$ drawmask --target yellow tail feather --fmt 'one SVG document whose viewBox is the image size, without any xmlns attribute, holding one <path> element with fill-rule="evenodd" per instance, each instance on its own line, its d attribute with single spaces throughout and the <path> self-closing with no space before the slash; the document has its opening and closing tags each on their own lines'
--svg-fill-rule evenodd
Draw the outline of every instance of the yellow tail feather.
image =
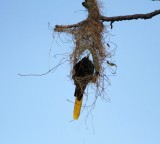
<svg viewBox="0 0 160 144">
<path fill-rule="evenodd" d="M 75 102 L 73 116 L 73 118 L 76 120 L 78 120 L 80 114 L 82 103 L 82 101 L 83 97 L 79 102 L 77 98 L 76 97 Z"/>
</svg>

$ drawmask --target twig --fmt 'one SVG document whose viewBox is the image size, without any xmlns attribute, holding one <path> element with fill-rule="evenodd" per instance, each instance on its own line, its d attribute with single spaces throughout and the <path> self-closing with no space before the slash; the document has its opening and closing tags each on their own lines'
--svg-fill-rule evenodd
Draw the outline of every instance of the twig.
<svg viewBox="0 0 160 144">
<path fill-rule="evenodd" d="M 68 25 L 55 25 L 54 31 L 59 32 L 66 31 L 68 29 L 75 28 L 80 26 L 85 22 L 83 21 L 80 22 L 76 24 Z"/>
<path fill-rule="evenodd" d="M 146 19 L 144 20 L 149 19 L 150 19 L 155 16 L 159 14 L 160 14 L 160 9 L 158 10 L 154 10 L 156 11 L 145 14 L 136 14 L 132 15 L 118 16 L 112 17 L 100 16 L 100 19 L 103 21 L 111 22 L 111 24 L 116 21 L 118 22 L 119 21 L 127 20 L 142 19 Z"/>
</svg>

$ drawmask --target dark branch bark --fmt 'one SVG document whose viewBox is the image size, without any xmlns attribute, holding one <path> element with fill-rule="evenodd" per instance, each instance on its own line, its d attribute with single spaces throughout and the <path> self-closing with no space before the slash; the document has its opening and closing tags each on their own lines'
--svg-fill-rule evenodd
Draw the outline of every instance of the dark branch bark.
<svg viewBox="0 0 160 144">
<path fill-rule="evenodd" d="M 88 18 L 85 20 L 76 24 L 68 25 L 56 25 L 54 29 L 54 31 L 59 32 L 65 32 L 71 29 L 73 29 L 81 26 L 87 19 L 91 19 L 95 21 L 99 21 L 101 20 L 103 22 L 110 22 L 111 27 L 112 29 L 112 26 L 113 22 L 117 21 L 132 20 L 142 19 L 147 20 L 145 19 L 150 19 L 155 16 L 160 14 L 160 9 L 146 14 L 137 14 L 121 16 L 117 16 L 109 17 L 101 15 L 98 8 L 97 4 L 97 0 L 84 0 L 84 2 L 82 2 L 82 4 L 88 11 Z"/>
<path fill-rule="evenodd" d="M 110 17 L 102 16 L 101 14 L 100 19 L 101 20 L 104 22 L 106 21 L 107 22 L 111 22 L 111 26 L 112 24 L 112 23 L 116 21 L 119 22 L 117 21 L 131 20 L 142 19 L 147 20 L 145 19 L 150 19 L 155 16 L 160 14 L 160 9 L 158 10 L 154 10 L 156 11 L 145 14 L 136 14 L 132 15 L 118 16 Z M 68 25 L 56 25 L 54 29 L 55 31 L 60 32 L 68 30 L 66 29 L 75 28 L 80 26 L 85 22 L 83 21 L 76 24 Z"/>
<path fill-rule="evenodd" d="M 154 10 L 156 11 L 145 14 L 136 14 L 132 15 L 120 16 L 110 17 L 102 16 L 99 18 L 103 21 L 110 22 L 114 23 L 112 22 L 119 21 L 127 20 L 142 19 L 146 19 L 144 20 L 149 19 L 159 14 L 160 14 L 160 9 L 158 10 Z"/>
</svg>

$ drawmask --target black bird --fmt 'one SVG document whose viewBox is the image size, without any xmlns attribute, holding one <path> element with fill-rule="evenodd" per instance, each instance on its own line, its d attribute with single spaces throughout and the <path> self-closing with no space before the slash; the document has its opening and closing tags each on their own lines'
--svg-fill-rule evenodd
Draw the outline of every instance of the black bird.
<svg viewBox="0 0 160 144">
<path fill-rule="evenodd" d="M 91 80 L 92 77 L 94 73 L 94 66 L 92 62 L 89 58 L 89 55 L 88 55 L 85 57 L 74 66 L 74 73 L 75 71 L 74 78 L 74 82 L 76 86 L 76 87 L 75 91 L 74 96 L 78 98 L 78 100 L 81 100 L 83 96 L 83 94 L 87 85 Z"/>
<path fill-rule="evenodd" d="M 92 80 L 94 72 L 94 66 L 92 62 L 89 58 L 89 53 L 86 57 L 82 58 L 83 59 L 79 61 L 73 68 L 74 73 L 73 75 L 74 83 L 76 86 L 74 95 L 76 98 L 74 110 L 74 119 L 78 119 L 79 116 L 82 103 L 83 94 L 85 90 L 88 83 Z"/>
</svg>

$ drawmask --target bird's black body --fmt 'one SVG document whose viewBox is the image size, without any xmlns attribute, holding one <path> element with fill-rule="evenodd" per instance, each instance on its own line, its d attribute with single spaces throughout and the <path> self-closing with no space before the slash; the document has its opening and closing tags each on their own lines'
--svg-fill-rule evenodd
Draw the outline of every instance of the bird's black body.
<svg viewBox="0 0 160 144">
<path fill-rule="evenodd" d="M 74 82 L 76 86 L 75 92 L 74 95 L 80 102 L 81 98 L 82 100 L 83 94 L 87 85 L 91 80 L 94 73 L 94 66 L 91 60 L 89 60 L 89 56 L 85 57 L 74 66 L 73 71 L 74 69 L 74 74 L 73 76 Z"/>
</svg>

